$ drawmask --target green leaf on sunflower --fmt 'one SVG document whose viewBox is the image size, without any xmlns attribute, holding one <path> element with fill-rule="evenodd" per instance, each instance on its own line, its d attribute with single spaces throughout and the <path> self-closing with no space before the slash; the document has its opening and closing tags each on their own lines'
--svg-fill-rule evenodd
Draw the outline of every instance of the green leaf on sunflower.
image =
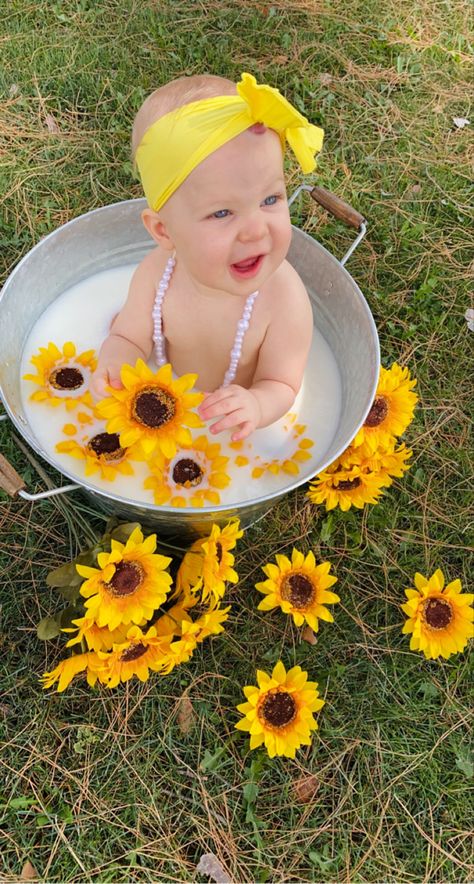
<svg viewBox="0 0 474 884">
<path fill-rule="evenodd" d="M 54 617 L 45 617 L 37 624 L 37 635 L 39 639 L 46 641 L 54 638 L 60 634 L 60 628 L 58 623 Z"/>
<path fill-rule="evenodd" d="M 46 580 L 48 586 L 56 588 L 68 587 L 68 586 L 80 584 L 83 580 L 77 573 L 74 562 L 69 562 L 48 573 Z"/>
<path fill-rule="evenodd" d="M 72 620 L 77 619 L 84 616 L 84 608 L 75 604 L 71 604 L 64 608 L 61 612 L 58 618 L 61 629 L 68 628 L 72 626 Z"/>
<path fill-rule="evenodd" d="M 119 524 L 111 533 L 111 537 L 115 540 L 122 543 L 126 543 L 132 533 L 137 527 L 141 528 L 140 522 L 128 522 Z"/>
</svg>

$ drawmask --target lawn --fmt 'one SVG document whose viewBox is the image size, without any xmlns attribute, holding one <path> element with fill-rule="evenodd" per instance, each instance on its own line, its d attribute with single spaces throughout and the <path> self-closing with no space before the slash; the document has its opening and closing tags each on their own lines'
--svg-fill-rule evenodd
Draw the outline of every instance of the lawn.
<svg viewBox="0 0 474 884">
<path fill-rule="evenodd" d="M 0 495 L 1 655 L 0 729 L 2 882 L 37 876 L 51 882 L 131 882 L 209 880 L 195 869 L 202 854 L 214 853 L 233 881 L 456 882 L 473 880 L 472 668 L 467 652 L 438 663 L 410 651 L 400 606 L 417 570 L 428 577 L 440 566 L 449 580 L 460 578 L 467 592 L 472 566 L 472 503 L 468 444 L 472 395 L 471 333 L 463 316 L 469 305 L 472 251 L 471 180 L 472 142 L 470 4 L 465 0 L 365 0 L 274 0 L 143 0 L 9 0 L 0 22 L 0 185 L 3 196 L 0 269 L 2 280 L 39 239 L 70 219 L 99 206 L 140 195 L 128 152 L 131 121 L 146 93 L 175 76 L 212 71 L 238 80 L 242 69 L 277 87 L 327 134 L 315 181 L 338 194 L 368 218 L 368 235 L 347 265 L 372 308 L 380 337 L 383 365 L 405 364 L 418 381 L 419 406 L 404 439 L 413 450 L 412 467 L 375 506 L 328 513 L 307 500 L 304 487 L 289 495 L 239 541 L 235 563 L 241 580 L 227 592 L 233 610 L 225 634 L 204 643 L 188 665 L 142 684 L 134 681 L 112 691 L 90 690 L 79 680 L 63 694 L 42 691 L 38 677 L 59 660 L 63 642 L 40 642 L 35 623 L 59 608 L 58 596 L 45 583 L 46 574 L 83 550 L 104 527 L 104 518 L 79 498 L 55 498 L 34 504 Z M 279 660 L 308 670 L 326 701 L 312 745 L 297 752 L 296 760 L 268 758 L 261 749 L 250 753 L 246 736 L 234 729 L 242 685 L 254 683 L 256 668 L 269 670 Z M 341 600 L 333 624 L 324 622 L 312 646 L 280 611 L 259 613 L 255 582 L 263 578 L 261 565 L 296 546 L 332 563 Z M 344 252 L 353 234 L 308 201 L 293 220 L 338 256 Z M 44 480 L 9 421 L 0 423 L 0 446 L 33 490 L 44 490 Z M 290 157 L 287 162 L 289 189 L 301 179 Z M 56 482 L 60 477 L 43 463 L 42 468 Z"/>
</svg>

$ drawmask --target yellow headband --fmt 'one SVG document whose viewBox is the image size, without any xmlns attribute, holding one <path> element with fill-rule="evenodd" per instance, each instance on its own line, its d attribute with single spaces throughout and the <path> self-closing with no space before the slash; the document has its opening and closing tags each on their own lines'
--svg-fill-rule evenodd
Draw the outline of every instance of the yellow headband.
<svg viewBox="0 0 474 884">
<path fill-rule="evenodd" d="M 287 139 L 304 173 L 312 171 L 316 165 L 314 155 L 322 148 L 323 130 L 311 124 L 274 88 L 264 85 L 257 85 L 255 78 L 244 72 L 237 88 L 238 96 L 221 96 L 195 101 L 170 112 L 159 119 L 148 128 L 136 152 L 135 160 L 149 206 L 155 211 L 159 210 L 189 175 L 204 159 L 223 145 L 256 123 L 261 123 L 279 133 L 283 148 Z"/>
</svg>

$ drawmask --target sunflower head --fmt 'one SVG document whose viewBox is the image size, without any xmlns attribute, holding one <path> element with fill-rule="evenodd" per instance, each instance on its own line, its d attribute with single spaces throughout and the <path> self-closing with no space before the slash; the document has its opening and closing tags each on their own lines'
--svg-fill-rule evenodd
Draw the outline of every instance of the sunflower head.
<svg viewBox="0 0 474 884">
<path fill-rule="evenodd" d="M 439 569 L 428 579 L 417 572 L 414 579 L 415 587 L 405 590 L 408 601 L 400 607 L 408 617 L 403 628 L 403 633 L 411 634 L 410 649 L 423 652 L 427 659 L 434 659 L 441 656 L 447 659 L 453 654 L 464 650 L 470 638 L 474 636 L 473 620 L 474 612 L 472 605 L 474 598 L 473 594 L 462 594 L 461 580 L 457 579 L 445 586 L 444 573 Z"/>
<path fill-rule="evenodd" d="M 388 371 L 381 366 L 379 380 L 375 397 L 361 430 L 357 433 L 352 445 L 356 447 L 364 443 L 374 452 L 378 447 L 389 445 L 392 437 L 402 435 L 412 420 L 415 406 L 419 397 L 412 391 L 417 383 L 415 379 L 411 379 L 409 370 L 394 363 Z"/>
<path fill-rule="evenodd" d="M 287 672 L 283 664 L 280 660 L 274 668 L 271 677 L 261 671 L 257 671 L 258 686 L 246 686 L 243 690 L 248 701 L 238 705 L 237 709 L 245 715 L 234 727 L 250 733 L 250 749 L 254 749 L 264 743 L 270 757 L 280 755 L 294 758 L 296 749 L 311 742 L 311 732 L 318 727 L 312 713 L 321 709 L 325 702 L 318 697 L 317 683 L 307 681 L 308 675 L 298 665 Z"/>
<path fill-rule="evenodd" d="M 306 621 L 315 632 L 319 629 L 319 619 L 332 622 L 334 617 L 324 605 L 338 603 L 341 599 L 334 593 L 327 590 L 338 581 L 336 577 L 329 574 L 330 563 L 326 562 L 316 565 L 314 554 L 310 551 L 306 556 L 297 550 L 293 549 L 291 562 L 285 555 L 276 554 L 276 564 L 268 563 L 262 568 L 268 579 L 256 585 L 257 590 L 266 596 L 258 606 L 259 610 L 270 610 L 279 606 L 283 612 L 292 616 L 296 625 L 301 626 Z"/>
<path fill-rule="evenodd" d="M 221 502 L 219 490 L 226 487 L 231 481 L 229 475 L 225 472 L 229 458 L 221 455 L 221 447 L 219 443 L 212 443 L 203 435 L 193 440 L 192 445 L 186 448 L 180 448 L 173 458 L 165 458 L 162 454 L 158 454 L 150 465 L 151 475 L 144 481 L 144 487 L 153 490 L 155 503 L 160 506 L 169 502 L 173 506 L 184 506 L 201 507 L 212 504 L 217 505 Z"/>
<path fill-rule="evenodd" d="M 67 341 L 60 350 L 52 341 L 46 348 L 40 346 L 39 353 L 31 356 L 31 362 L 36 369 L 37 373 L 24 375 L 24 379 L 33 382 L 39 389 L 33 392 L 30 398 L 34 401 L 56 406 L 64 404 L 69 411 L 79 405 L 93 407 L 92 399 L 88 389 L 91 373 L 96 369 L 97 361 L 93 350 L 85 351 L 78 354 L 74 342 Z"/>
<path fill-rule="evenodd" d="M 86 579 L 80 588 L 81 595 L 88 600 L 85 603 L 88 618 L 94 620 L 100 628 L 107 626 L 111 631 L 121 625 L 133 624 L 138 625 L 145 619 L 149 619 L 153 613 L 163 602 L 168 594 L 172 579 L 166 569 L 171 562 L 170 558 L 154 554 L 156 547 L 156 535 L 151 535 L 145 538 L 138 526 L 133 531 L 125 544 L 112 539 L 110 553 L 103 552 L 98 555 L 98 569 L 76 564 L 77 572 Z"/>
<path fill-rule="evenodd" d="M 203 399 L 203 394 L 186 392 L 195 385 L 197 376 L 189 373 L 173 381 L 171 366 L 168 364 L 163 366 L 155 373 L 139 358 L 134 368 L 128 365 L 122 366 L 121 373 L 123 389 L 117 390 L 109 387 L 110 396 L 97 404 L 96 409 L 98 414 L 106 419 L 108 433 L 119 433 L 121 446 L 126 447 L 139 443 L 146 458 L 150 457 L 155 451 L 161 451 L 166 458 L 174 457 L 177 447 L 190 445 L 192 439 L 189 427 L 199 427 L 204 426 L 196 412 L 192 411 Z"/>
</svg>

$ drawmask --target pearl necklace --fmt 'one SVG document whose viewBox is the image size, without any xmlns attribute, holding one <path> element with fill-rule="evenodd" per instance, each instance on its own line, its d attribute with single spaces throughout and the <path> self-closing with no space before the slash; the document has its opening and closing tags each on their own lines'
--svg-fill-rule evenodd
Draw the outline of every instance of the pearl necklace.
<svg viewBox="0 0 474 884">
<path fill-rule="evenodd" d="M 157 290 L 155 301 L 152 313 L 154 330 L 153 335 L 156 360 L 159 367 L 167 363 L 165 348 L 165 340 L 163 332 L 162 311 L 162 305 L 176 262 L 173 254 L 168 260 Z M 241 356 L 244 337 L 249 325 L 254 303 L 258 295 L 258 290 L 247 296 L 241 320 L 237 324 L 237 329 L 230 355 L 230 362 L 222 383 L 223 387 L 229 386 L 234 381 Z"/>
</svg>

